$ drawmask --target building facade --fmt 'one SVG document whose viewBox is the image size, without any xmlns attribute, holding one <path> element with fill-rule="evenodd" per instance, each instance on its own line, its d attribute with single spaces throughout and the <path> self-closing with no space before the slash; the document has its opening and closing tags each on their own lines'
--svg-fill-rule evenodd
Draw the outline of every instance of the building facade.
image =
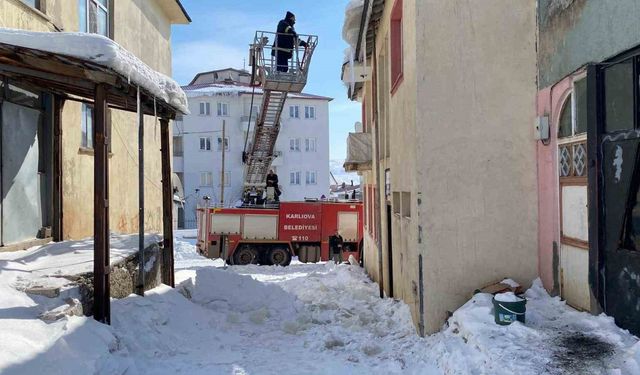
<svg viewBox="0 0 640 375">
<path fill-rule="evenodd" d="M 60 125 L 59 134 L 55 134 L 52 125 L 51 95 L 5 79 L 2 84 L 10 90 L 5 91 L 4 116 L 13 111 L 12 119 L 20 119 L 23 134 L 16 134 L 16 139 L 5 138 L 8 147 L 4 147 L 3 159 L 17 163 L 14 167 L 27 175 L 17 181 L 24 185 L 18 188 L 25 194 L 4 198 L 16 201 L 3 201 L 3 222 L 16 227 L 3 230 L 2 245 L 16 246 L 34 239 L 51 237 L 52 227 L 60 239 L 77 239 L 93 235 L 93 110 L 91 104 L 69 97 L 64 102 L 59 121 Z M 47 32 L 76 31 L 101 34 L 112 39 L 153 69 L 171 76 L 171 25 L 191 22 L 178 0 L 143 2 L 128 0 L 89 0 L 71 1 L 49 0 L 5 0 L 0 3 L 1 27 Z M 110 221 L 113 232 L 130 233 L 138 231 L 138 195 L 131 193 L 131 181 L 138 180 L 137 155 L 137 114 L 109 108 L 107 116 L 110 130 Z M 162 227 L 162 204 L 160 142 L 159 125 L 154 117 L 145 116 L 145 228 L 149 231 L 160 231 Z M 60 167 L 54 168 L 54 136 L 60 136 Z M 3 190 L 16 189 L 6 177 L 3 182 Z M 60 186 L 54 187 L 54 175 L 60 177 Z M 11 207 L 17 208 L 18 212 L 11 211 Z"/>
<path fill-rule="evenodd" d="M 234 204 L 242 197 L 244 173 L 242 157 L 245 146 L 252 142 L 253 129 L 262 98 L 261 91 L 257 88 L 253 101 L 253 113 L 251 110 L 253 89 L 249 86 L 250 74 L 233 68 L 198 74 L 188 86 L 183 87 L 188 97 L 191 114 L 174 123 L 174 169 L 184 183 L 185 199 L 185 211 L 179 214 L 187 228 L 195 228 L 195 214 L 196 206 L 206 204 L 202 199 L 205 195 L 211 198 L 208 204 L 229 206 Z M 330 98 L 308 94 L 289 94 L 281 118 L 281 128 L 275 148 L 276 157 L 271 168 L 278 174 L 282 201 L 292 201 L 329 196 L 329 127 L 328 106 Z M 222 182 L 222 154 L 223 146 L 225 151 L 224 176 L 224 189 Z M 222 134 L 224 121 L 225 128 L 224 143 Z"/>
<path fill-rule="evenodd" d="M 536 61 L 536 1 L 488 0 L 468 11 L 467 1 L 363 0 L 360 12 L 348 12 L 367 21 L 346 19 L 344 36 L 350 34 L 348 28 L 357 27 L 351 45 L 355 63 L 343 65 L 343 79 L 349 82 L 349 96 L 363 105 L 363 132 L 371 138 L 371 162 L 351 163 L 348 167 L 361 173 L 364 185 L 366 226 L 364 264 L 368 274 L 381 285 L 381 295 L 402 299 L 409 305 L 418 331 L 422 334 L 438 331 L 449 315 L 469 299 L 474 290 L 509 277 L 528 287 L 537 274 L 537 211 L 535 143 L 532 136 L 532 125 L 535 119 Z"/>
<path fill-rule="evenodd" d="M 559 295 L 573 307 L 595 313 L 603 312 L 615 318 L 617 324 L 636 334 L 640 333 L 640 323 L 637 317 L 640 312 L 640 263 L 638 234 L 638 181 L 640 177 L 638 146 L 640 142 L 637 100 L 639 96 L 640 28 L 636 21 L 640 13 L 640 4 L 636 1 L 538 0 L 538 23 L 539 31 L 537 116 L 550 125 L 549 137 L 537 142 L 539 215 L 539 270 L 541 279 L 548 290 Z"/>
</svg>

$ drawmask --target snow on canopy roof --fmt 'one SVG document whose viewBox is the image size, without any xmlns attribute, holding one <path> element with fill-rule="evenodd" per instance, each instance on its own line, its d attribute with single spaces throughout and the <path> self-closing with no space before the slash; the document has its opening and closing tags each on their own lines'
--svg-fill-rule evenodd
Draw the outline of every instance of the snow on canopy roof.
<svg viewBox="0 0 640 375">
<path fill-rule="evenodd" d="M 196 84 L 187 86 L 183 86 L 183 88 L 189 98 L 208 96 L 239 96 L 245 94 L 251 94 L 253 91 L 253 87 L 247 85 L 235 84 L 207 83 L 209 84 Z M 330 101 L 334 98 L 304 93 L 287 93 L 288 98 L 310 99 L 325 100 Z M 261 88 L 255 87 L 255 95 L 262 95 L 263 91 Z"/>
<path fill-rule="evenodd" d="M 0 43 L 38 50 L 83 59 L 110 69 L 125 77 L 132 83 L 140 87 L 152 95 L 161 99 L 182 113 L 188 114 L 187 97 L 177 82 L 167 76 L 152 69 L 133 54 L 112 40 L 101 35 L 85 33 L 59 32 L 38 32 L 15 29 L 0 28 Z"/>
</svg>

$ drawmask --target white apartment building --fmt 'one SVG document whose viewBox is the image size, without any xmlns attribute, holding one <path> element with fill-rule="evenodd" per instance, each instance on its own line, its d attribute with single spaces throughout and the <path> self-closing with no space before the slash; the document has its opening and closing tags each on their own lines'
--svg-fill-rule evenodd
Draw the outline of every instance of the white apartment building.
<svg viewBox="0 0 640 375">
<path fill-rule="evenodd" d="M 191 114 L 175 120 L 173 130 L 174 170 L 184 185 L 185 202 L 184 209 L 178 214 L 179 224 L 187 228 L 195 227 L 195 208 L 206 203 L 201 199 L 208 195 L 210 205 L 233 206 L 241 197 L 243 187 L 244 167 L 242 156 L 246 141 L 251 144 L 253 128 L 262 99 L 261 90 L 255 89 L 249 134 L 247 139 L 253 88 L 249 86 L 250 76 L 248 72 L 231 68 L 197 74 L 189 85 L 183 87 L 189 99 L 189 107 Z M 328 104 L 331 98 L 308 94 L 289 94 L 281 118 L 281 128 L 275 148 L 276 157 L 271 168 L 278 174 L 282 201 L 293 201 L 328 196 L 330 181 Z M 222 152 L 224 146 L 225 152 L 224 197 L 222 203 Z M 225 126 L 225 139 L 222 138 L 223 122 Z"/>
</svg>

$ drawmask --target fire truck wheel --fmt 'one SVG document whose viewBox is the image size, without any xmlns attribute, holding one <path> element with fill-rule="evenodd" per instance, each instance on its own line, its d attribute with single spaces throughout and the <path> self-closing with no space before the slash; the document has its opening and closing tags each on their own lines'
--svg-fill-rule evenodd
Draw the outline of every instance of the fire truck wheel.
<svg viewBox="0 0 640 375">
<path fill-rule="evenodd" d="M 290 252 L 285 248 L 281 248 L 279 247 L 271 249 L 268 255 L 268 259 L 269 263 L 273 265 L 286 266 L 290 264 L 292 258 Z"/>
<path fill-rule="evenodd" d="M 237 249 L 233 255 L 233 261 L 234 265 L 246 265 L 254 263 L 257 263 L 257 253 L 252 249 L 248 246 L 243 246 Z"/>
</svg>

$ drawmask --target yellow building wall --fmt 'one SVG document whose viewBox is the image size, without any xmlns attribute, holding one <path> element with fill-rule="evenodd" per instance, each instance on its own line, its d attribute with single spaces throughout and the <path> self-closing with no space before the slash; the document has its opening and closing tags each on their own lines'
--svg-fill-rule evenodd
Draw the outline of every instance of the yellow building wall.
<svg viewBox="0 0 640 375">
<path fill-rule="evenodd" d="M 91 151 L 81 149 L 81 103 L 67 100 L 62 111 L 63 203 L 63 239 L 78 239 L 93 235 L 93 155 Z M 132 233 L 138 231 L 138 132 L 136 114 L 111 109 L 112 128 L 111 132 L 110 179 L 110 219 L 111 231 L 119 233 Z M 133 53 L 150 67 L 167 75 L 171 74 L 170 22 L 160 7 L 153 1 L 117 0 L 113 16 L 113 36 L 115 41 Z M 37 31 L 79 31 L 77 0 L 46 0 L 44 14 L 34 10 L 17 0 L 1 0 L 0 5 L 0 26 Z M 159 123 L 153 117 L 145 116 L 145 230 L 160 232 L 162 227 L 161 159 Z"/>
<path fill-rule="evenodd" d="M 536 151 L 531 128 L 535 120 L 536 84 L 536 0 L 484 0 L 472 6 L 468 0 L 426 0 L 417 9 L 417 102 L 417 156 L 421 164 L 416 177 L 416 185 L 424 203 L 419 208 L 424 237 L 418 248 L 424 259 L 425 320 L 427 333 L 439 330 L 448 315 L 468 300 L 475 289 L 510 276 L 526 288 L 537 275 L 537 220 Z"/>
<path fill-rule="evenodd" d="M 388 71 L 378 75 L 378 117 L 373 126 L 380 126 L 381 157 L 373 162 L 373 170 L 364 174 L 365 184 L 377 184 L 384 190 L 384 170 L 390 168 L 392 196 L 388 201 L 381 190 L 380 201 L 382 271 L 380 275 L 377 243 L 370 235 L 365 235 L 365 269 L 375 282 L 381 282 L 388 296 L 391 291 L 389 267 L 393 275 L 393 296 L 409 304 L 416 329 L 423 320 L 425 334 L 438 331 L 449 315 L 469 299 L 475 289 L 509 276 L 527 286 L 537 274 L 537 208 L 535 174 L 535 151 L 531 128 L 535 118 L 536 72 L 535 36 L 536 20 L 535 1 L 488 0 L 472 7 L 466 0 L 403 0 L 403 80 L 394 93 L 390 93 L 391 79 Z M 390 51 L 389 34 L 391 11 L 395 1 L 386 2 L 376 35 L 375 53 L 378 65 L 389 62 Z M 389 200 L 392 205 L 392 268 L 388 263 L 386 205 Z M 371 102 L 372 83 L 365 84 L 361 97 L 366 99 L 367 119 L 374 119 Z M 420 316 L 419 255 L 423 258 L 423 317 Z M 389 115 L 383 115 L 386 102 Z"/>
</svg>

